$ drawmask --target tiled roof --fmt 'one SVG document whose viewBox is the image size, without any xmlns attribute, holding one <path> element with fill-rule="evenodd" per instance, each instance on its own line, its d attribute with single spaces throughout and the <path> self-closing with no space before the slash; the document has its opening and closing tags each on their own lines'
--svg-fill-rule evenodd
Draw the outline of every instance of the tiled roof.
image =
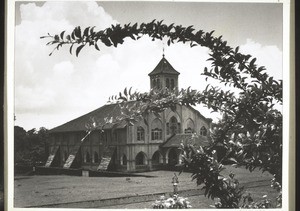
<svg viewBox="0 0 300 211">
<path fill-rule="evenodd" d="M 184 144 L 191 143 L 201 146 L 208 146 L 209 144 L 209 142 L 207 138 L 202 136 L 198 136 L 192 137 L 194 135 L 190 134 L 177 134 L 175 135 L 170 137 L 166 142 L 161 145 L 161 147 L 166 148 L 172 147 L 176 147 L 176 148 L 180 147 L 181 142 L 182 143 Z"/>
<path fill-rule="evenodd" d="M 150 75 L 148 76 L 155 75 L 163 73 L 168 74 L 172 74 L 179 75 L 180 73 L 174 69 L 170 63 L 169 63 L 165 57 L 163 57 L 158 64 L 151 73 L 147 74 Z"/>
<path fill-rule="evenodd" d="M 50 130 L 51 133 L 60 132 L 82 131 L 87 131 L 86 124 L 93 118 L 96 122 L 101 124 L 104 123 L 104 119 L 113 117 L 114 118 L 120 115 L 121 114 L 120 107 L 116 104 L 107 104 L 91 112 L 77 118 Z M 125 122 L 121 122 L 115 127 L 118 128 L 123 128 L 127 125 L 126 124 Z M 104 129 L 109 129 L 113 127 L 113 124 L 109 124 L 105 125 Z"/>
</svg>

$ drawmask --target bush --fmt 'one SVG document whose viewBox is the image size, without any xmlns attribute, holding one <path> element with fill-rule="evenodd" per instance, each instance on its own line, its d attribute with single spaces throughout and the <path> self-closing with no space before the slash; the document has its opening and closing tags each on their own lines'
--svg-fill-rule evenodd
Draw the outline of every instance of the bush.
<svg viewBox="0 0 300 211">
<path fill-rule="evenodd" d="M 164 195 L 160 197 L 160 199 L 155 201 L 155 202 L 152 206 L 152 208 L 157 209 L 179 209 L 192 208 L 192 205 L 191 207 L 190 203 L 187 198 L 180 197 L 178 194 L 175 194 L 168 198 L 167 199 Z"/>
</svg>

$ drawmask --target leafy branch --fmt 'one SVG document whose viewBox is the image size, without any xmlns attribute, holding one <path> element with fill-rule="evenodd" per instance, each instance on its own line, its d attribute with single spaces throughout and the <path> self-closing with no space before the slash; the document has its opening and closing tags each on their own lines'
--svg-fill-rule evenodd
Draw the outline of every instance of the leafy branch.
<svg viewBox="0 0 300 211">
<path fill-rule="evenodd" d="M 143 35 L 147 35 L 153 40 L 167 38 L 167 44 L 170 45 L 174 43 L 189 43 L 191 47 L 197 46 L 208 47 L 211 51 L 209 54 L 212 66 L 210 69 L 206 68 L 202 74 L 218 80 L 222 83 L 231 85 L 244 91 L 245 94 L 254 89 L 262 90 L 282 103 L 282 81 L 277 82 L 273 77 L 269 77 L 265 71 L 265 67 L 256 65 L 256 58 L 252 58 L 251 55 L 245 55 L 239 52 L 239 46 L 234 49 L 228 46 L 226 41 L 222 41 L 222 36 L 218 37 L 212 36 L 213 32 L 205 32 L 201 30 L 196 31 L 192 26 L 185 27 L 180 25 L 176 25 L 172 24 L 168 25 L 160 21 L 154 20 L 148 23 L 143 23 L 139 25 L 136 23 L 132 25 L 130 23 L 122 26 L 119 24 L 114 25 L 104 30 L 94 31 L 94 27 L 88 27 L 83 30 L 78 26 L 69 34 L 65 36 L 65 30 L 59 34 L 42 36 L 41 38 L 47 38 L 52 40 L 46 45 L 56 45 L 50 55 L 64 45 L 68 45 L 71 55 L 76 44 L 76 53 L 77 57 L 84 46 L 94 46 L 96 50 L 100 50 L 99 43 L 103 43 L 108 47 L 112 46 L 116 47 L 124 42 L 126 38 L 136 40 L 140 39 Z M 252 79 L 250 84 L 246 82 L 246 79 Z"/>
<path fill-rule="evenodd" d="M 211 132 L 212 146 L 201 148 L 205 153 L 193 153 L 193 159 L 187 154 L 185 163 L 194 170 L 193 177 L 197 180 L 197 184 L 204 183 L 206 188 L 206 196 L 213 198 L 220 198 L 221 207 L 239 207 L 238 202 L 241 198 L 241 190 L 232 176 L 228 179 L 221 178 L 219 174 L 221 170 L 220 166 L 226 163 L 244 166 L 252 171 L 256 168 L 269 172 L 274 175 L 273 186 L 281 191 L 282 171 L 282 113 L 275 109 L 275 104 L 282 104 L 282 80 L 276 81 L 266 73 L 265 67 L 256 65 L 256 58 L 240 53 L 239 47 L 231 48 L 221 37 L 214 37 L 212 32 L 197 31 L 191 26 L 186 27 L 173 24 L 168 25 L 160 21 L 154 20 L 148 23 L 137 24 L 113 25 L 105 30 L 95 31 L 93 27 L 88 27 L 83 30 L 78 26 L 67 36 L 64 31 L 56 35 L 48 35 L 40 38 L 52 39 L 46 44 L 56 46 L 50 54 L 66 45 L 69 46 L 71 55 L 75 47 L 76 57 L 85 46 L 92 46 L 98 51 L 101 42 L 108 47 L 116 47 L 124 42 L 127 38 L 137 40 L 146 35 L 152 39 L 167 39 L 167 44 L 180 43 L 187 43 L 192 47 L 199 46 L 206 47 L 210 49 L 208 61 L 212 62 L 210 68 L 205 67 L 201 74 L 209 78 L 215 79 L 226 86 L 233 87 L 238 91 L 225 91 L 218 87 L 208 86 L 202 91 L 193 90 L 189 88 L 178 91 L 169 89 L 153 90 L 147 93 L 132 92 L 131 89 L 125 89 L 117 95 L 112 96 L 109 100 L 118 104 L 121 110 L 121 115 L 115 119 L 106 119 L 104 124 L 118 124 L 124 120 L 129 126 L 142 119 L 147 123 L 146 117 L 151 113 L 159 117 L 164 110 L 169 108 L 175 111 L 177 105 L 191 106 L 198 104 L 205 105 L 214 112 L 219 112 L 223 114 L 223 118 Z M 212 158 L 212 153 L 221 149 L 227 152 L 218 161 Z M 90 130 L 103 127 L 94 120 L 86 127 Z M 221 188 L 225 186 L 231 188 Z"/>
</svg>

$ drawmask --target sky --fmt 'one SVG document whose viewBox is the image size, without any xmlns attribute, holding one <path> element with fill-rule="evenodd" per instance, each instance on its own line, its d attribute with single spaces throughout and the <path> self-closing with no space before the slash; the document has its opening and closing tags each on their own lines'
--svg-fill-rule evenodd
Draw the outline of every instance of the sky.
<svg viewBox="0 0 300 211">
<path fill-rule="evenodd" d="M 128 87 L 140 91 L 149 91 L 150 87 L 148 74 L 153 70 L 162 57 L 163 47 L 165 51 L 165 57 L 180 74 L 179 79 L 179 88 L 186 88 L 190 86 L 195 89 L 201 90 L 205 88 L 208 83 L 216 85 L 216 81 L 205 81 L 205 77 L 200 75 L 204 68 L 209 66 L 207 48 L 199 47 L 190 48 L 189 45 L 175 44 L 168 46 L 162 41 L 152 41 L 147 37 L 143 37 L 137 41 L 126 39 L 124 43 L 116 48 L 100 46 L 101 52 L 97 51 L 93 48 L 83 48 L 79 56 L 70 55 L 68 47 L 63 48 L 49 56 L 54 46 L 46 46 L 47 40 L 39 38 L 49 33 L 56 34 L 64 30 L 70 31 L 77 26 L 85 27 L 94 25 L 98 31 L 116 23 L 123 24 L 148 22 L 154 19 L 163 20 L 167 24 L 173 24 L 186 26 L 193 25 L 196 30 L 214 31 L 216 36 L 221 36 L 233 47 L 240 46 L 241 52 L 252 55 L 257 58 L 257 63 L 266 67 L 268 74 L 277 79 L 282 79 L 282 4 L 270 3 L 212 3 L 190 2 L 107 2 L 79 1 L 75 2 L 51 1 L 49 2 L 17 2 L 15 9 L 16 24 L 15 29 L 15 124 L 27 130 L 34 128 L 46 127 L 50 129 L 98 108 L 107 103 L 109 96 L 116 94 Z M 199 111 L 205 116 L 218 120 L 219 114 L 211 113 L 205 108 L 198 106 Z"/>
</svg>

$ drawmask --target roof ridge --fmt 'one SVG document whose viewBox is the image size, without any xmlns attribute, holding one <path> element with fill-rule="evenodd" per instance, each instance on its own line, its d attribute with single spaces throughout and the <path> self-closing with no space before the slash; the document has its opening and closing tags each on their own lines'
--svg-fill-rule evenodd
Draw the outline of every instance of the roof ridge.
<svg viewBox="0 0 300 211">
<path fill-rule="evenodd" d="M 181 74 L 177 71 L 175 69 L 165 57 L 163 57 L 152 71 L 148 74 L 149 76 L 152 75 L 161 74 L 159 73 L 174 74 L 178 75 Z"/>
</svg>

